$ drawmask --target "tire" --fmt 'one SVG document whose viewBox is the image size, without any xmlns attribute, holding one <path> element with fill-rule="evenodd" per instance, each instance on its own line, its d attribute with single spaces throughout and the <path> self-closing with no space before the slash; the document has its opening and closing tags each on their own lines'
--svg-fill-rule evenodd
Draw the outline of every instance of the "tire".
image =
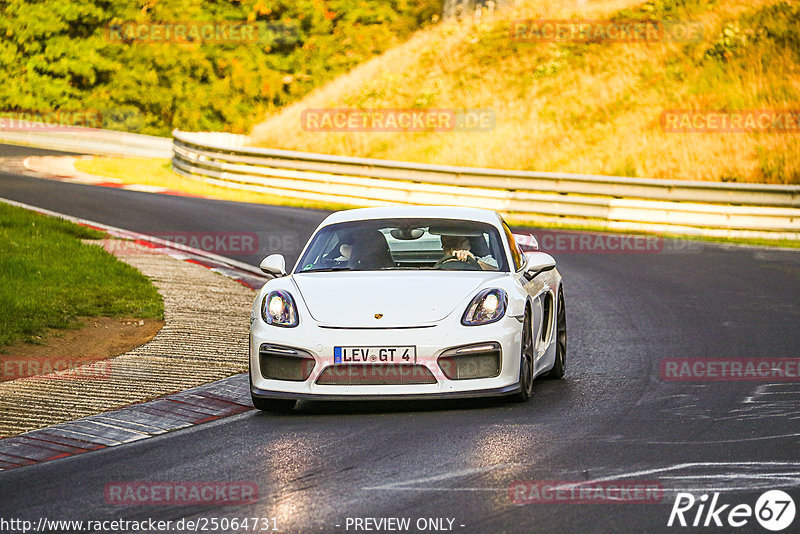
<svg viewBox="0 0 800 534">
<path fill-rule="evenodd" d="M 533 335 L 531 327 L 531 316 L 530 311 L 526 308 L 525 318 L 523 323 L 522 338 L 522 346 L 520 358 L 520 384 L 521 390 L 512 396 L 513 401 L 522 403 L 528 401 L 533 393 L 533 368 L 534 362 Z"/>
<path fill-rule="evenodd" d="M 562 287 L 559 292 L 558 303 L 556 314 L 556 340 L 555 338 L 556 348 L 555 362 L 552 369 L 544 375 L 544 378 L 551 379 L 561 379 L 565 374 L 567 351 L 567 334 L 565 304 Z"/>
<path fill-rule="evenodd" d="M 289 413 L 295 406 L 297 401 L 293 399 L 267 399 L 255 397 L 251 395 L 253 406 L 257 409 L 261 411 L 277 413 Z"/>
</svg>

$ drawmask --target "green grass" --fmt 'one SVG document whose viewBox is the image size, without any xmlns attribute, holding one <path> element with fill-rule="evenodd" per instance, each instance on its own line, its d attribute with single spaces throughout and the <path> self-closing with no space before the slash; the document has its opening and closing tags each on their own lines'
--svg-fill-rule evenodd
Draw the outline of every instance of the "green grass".
<svg viewBox="0 0 800 534">
<path fill-rule="evenodd" d="M 80 325 L 78 318 L 84 316 L 126 317 L 163 319 L 163 300 L 150 280 L 133 267 L 120 261 L 97 246 L 82 243 L 80 239 L 98 239 L 104 237 L 103 233 L 62 220 L 38 214 L 0 202 L 0 348 L 20 341 L 35 342 L 51 328 L 72 328 Z"/>
</svg>

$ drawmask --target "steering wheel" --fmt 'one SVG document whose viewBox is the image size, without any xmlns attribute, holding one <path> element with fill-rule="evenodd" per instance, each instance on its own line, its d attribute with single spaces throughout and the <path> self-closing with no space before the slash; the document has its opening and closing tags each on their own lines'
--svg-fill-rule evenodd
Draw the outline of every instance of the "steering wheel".
<svg viewBox="0 0 800 534">
<path fill-rule="evenodd" d="M 444 270 L 483 270 L 475 257 L 470 257 L 466 260 L 459 260 L 456 255 L 452 254 L 439 260 L 433 268 Z"/>
</svg>

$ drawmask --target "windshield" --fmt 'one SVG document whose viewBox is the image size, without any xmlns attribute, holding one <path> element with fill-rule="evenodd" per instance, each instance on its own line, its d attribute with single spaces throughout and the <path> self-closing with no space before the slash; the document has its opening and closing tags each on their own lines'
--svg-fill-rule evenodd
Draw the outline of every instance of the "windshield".
<svg viewBox="0 0 800 534">
<path fill-rule="evenodd" d="M 378 219 L 346 222 L 326 226 L 317 233 L 298 263 L 295 273 L 342 271 L 415 270 L 463 270 L 508 271 L 508 267 L 504 247 L 497 229 L 490 224 L 471 221 L 440 219 Z"/>
</svg>

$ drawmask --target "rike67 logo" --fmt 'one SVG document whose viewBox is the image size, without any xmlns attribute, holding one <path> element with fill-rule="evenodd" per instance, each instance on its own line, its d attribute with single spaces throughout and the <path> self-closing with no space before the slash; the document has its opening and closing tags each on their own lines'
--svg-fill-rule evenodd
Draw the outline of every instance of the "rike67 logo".
<svg viewBox="0 0 800 534">
<path fill-rule="evenodd" d="M 791 496 L 780 490 L 770 490 L 760 496 L 753 507 L 748 504 L 719 504 L 720 493 L 715 492 L 709 503 L 709 494 L 704 494 L 697 498 L 692 493 L 678 492 L 668 520 L 667 526 L 696 527 L 721 527 L 725 526 L 736 528 L 747 525 L 754 517 L 764 529 L 776 532 L 785 530 L 793 523 L 796 512 L 796 506 Z"/>
</svg>

